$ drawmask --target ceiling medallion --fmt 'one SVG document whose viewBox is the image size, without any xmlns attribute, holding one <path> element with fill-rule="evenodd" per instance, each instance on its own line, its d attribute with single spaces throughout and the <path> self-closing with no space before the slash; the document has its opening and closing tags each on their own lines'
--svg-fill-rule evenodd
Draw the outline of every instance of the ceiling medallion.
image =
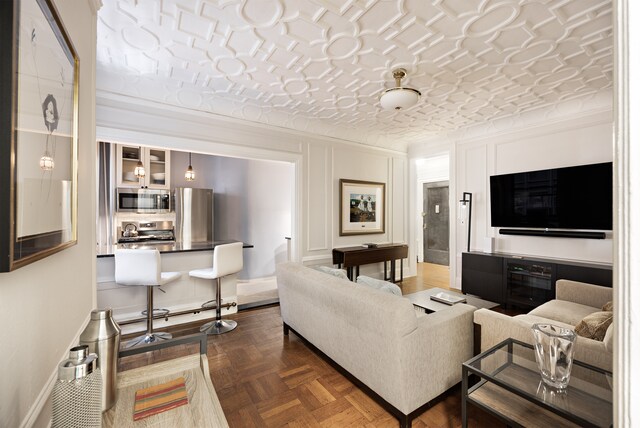
<svg viewBox="0 0 640 428">
<path fill-rule="evenodd" d="M 401 86 L 401 81 L 406 75 L 406 70 L 402 68 L 393 70 L 393 76 L 396 82 L 396 86 L 392 88 L 385 90 L 380 97 L 380 102 L 383 109 L 388 110 L 397 110 L 406 109 L 411 107 L 418 103 L 421 93 L 417 89 L 404 87 Z"/>
</svg>

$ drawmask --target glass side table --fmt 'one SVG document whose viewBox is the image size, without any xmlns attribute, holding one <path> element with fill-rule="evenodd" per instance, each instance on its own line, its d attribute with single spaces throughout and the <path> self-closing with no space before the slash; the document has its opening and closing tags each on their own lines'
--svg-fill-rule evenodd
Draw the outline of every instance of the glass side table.
<svg viewBox="0 0 640 428">
<path fill-rule="evenodd" d="M 514 339 L 508 339 L 462 364 L 462 419 L 463 427 L 467 427 L 467 407 L 469 403 L 479 407 L 500 419 L 510 426 L 543 427 L 611 427 L 613 423 L 612 400 L 612 373 L 574 360 L 569 385 L 562 393 L 543 384 L 536 362 L 532 346 Z M 470 387 L 469 374 L 477 375 L 481 380 Z"/>
</svg>

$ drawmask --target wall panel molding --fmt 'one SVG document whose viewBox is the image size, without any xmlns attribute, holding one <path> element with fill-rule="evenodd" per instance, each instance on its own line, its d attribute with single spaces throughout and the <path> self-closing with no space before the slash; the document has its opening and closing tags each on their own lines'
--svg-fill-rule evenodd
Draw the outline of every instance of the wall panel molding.
<svg viewBox="0 0 640 428">
<path fill-rule="evenodd" d="M 327 235 L 327 229 L 331 228 L 332 223 L 328 217 L 327 207 L 332 205 L 330 199 L 332 194 L 331 187 L 331 180 L 328 174 L 328 162 L 330 154 L 329 148 L 325 146 L 309 145 L 307 152 L 307 193 L 306 198 L 307 202 L 306 206 L 307 222 L 307 245 L 306 250 L 309 252 L 329 250 Z"/>
<path fill-rule="evenodd" d="M 327 260 L 332 261 L 332 254 L 326 254 L 322 255 L 306 256 L 302 258 L 302 263 L 304 264 L 310 262 L 326 261 Z"/>
</svg>

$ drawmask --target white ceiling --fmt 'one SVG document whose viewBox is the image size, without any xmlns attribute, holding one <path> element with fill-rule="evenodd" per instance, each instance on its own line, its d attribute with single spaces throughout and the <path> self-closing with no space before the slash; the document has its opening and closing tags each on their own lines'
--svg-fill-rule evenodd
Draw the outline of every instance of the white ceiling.
<svg viewBox="0 0 640 428">
<path fill-rule="evenodd" d="M 613 85 L 612 0 L 261 0 L 105 0 L 98 17 L 97 85 L 100 90 L 243 119 L 390 148 L 406 149 L 407 144 L 443 133 L 553 105 L 561 101 L 593 96 Z M 394 83 L 390 72 L 399 65 L 407 69 L 409 77 L 402 83 L 420 90 L 424 96 L 416 107 L 402 111 L 385 111 L 380 108 L 379 94 Z"/>
</svg>

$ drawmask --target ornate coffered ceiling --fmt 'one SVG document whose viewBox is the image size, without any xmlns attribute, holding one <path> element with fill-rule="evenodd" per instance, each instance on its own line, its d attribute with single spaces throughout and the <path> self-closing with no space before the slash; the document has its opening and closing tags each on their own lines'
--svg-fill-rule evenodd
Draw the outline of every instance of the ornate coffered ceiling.
<svg viewBox="0 0 640 428">
<path fill-rule="evenodd" d="M 408 143 L 424 140 L 434 135 L 557 105 L 564 101 L 598 99 L 612 86 L 613 52 L 611 0 L 177 0 L 106 0 L 99 13 L 97 67 L 99 90 L 312 133 L 343 138 L 372 145 L 404 149 Z M 391 71 L 400 65 L 409 71 L 403 84 L 421 90 L 423 97 L 417 106 L 399 112 L 380 109 L 379 93 L 392 85 Z"/>
</svg>

